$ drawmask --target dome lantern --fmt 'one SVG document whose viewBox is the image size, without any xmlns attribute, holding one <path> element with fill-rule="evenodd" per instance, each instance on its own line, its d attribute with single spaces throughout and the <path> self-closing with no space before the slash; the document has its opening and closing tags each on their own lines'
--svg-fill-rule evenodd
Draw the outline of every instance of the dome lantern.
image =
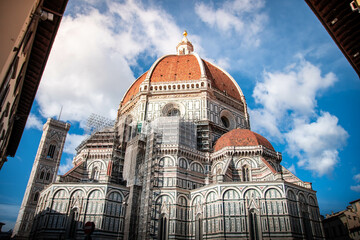
<svg viewBox="0 0 360 240">
<path fill-rule="evenodd" d="M 187 31 L 185 30 L 183 34 L 183 37 L 180 43 L 178 44 L 176 48 L 178 56 L 179 55 L 183 55 L 192 53 L 194 49 L 192 44 L 187 38 Z"/>
</svg>

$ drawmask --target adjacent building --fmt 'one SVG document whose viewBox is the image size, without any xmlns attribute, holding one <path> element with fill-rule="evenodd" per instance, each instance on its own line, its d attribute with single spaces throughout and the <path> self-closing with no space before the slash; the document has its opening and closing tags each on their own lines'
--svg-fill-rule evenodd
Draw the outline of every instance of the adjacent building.
<svg viewBox="0 0 360 240">
<path fill-rule="evenodd" d="M 360 240 L 360 199 L 352 201 L 348 207 L 344 210 L 339 212 L 333 213 L 330 215 L 326 215 L 326 218 L 322 221 L 324 229 L 326 239 L 333 240 L 340 240 L 349 239 Z"/>
<path fill-rule="evenodd" d="M 27 229 L 27 234 L 34 239 L 84 239 L 83 225 L 87 222 L 94 222 L 95 230 L 91 239 L 275 239 L 324 239 L 316 195 L 310 183 L 302 181 L 281 165 L 282 156 L 266 138 L 250 130 L 250 121 L 245 98 L 234 78 L 221 68 L 203 59 L 196 52 L 185 31 L 183 38 L 176 48 L 177 53 L 161 57 L 131 85 L 120 103 L 115 125 L 96 132 L 81 143 L 73 160 L 74 167 L 65 174 L 57 177 L 56 181 L 49 181 L 46 186 L 40 185 L 38 197 L 32 199 L 36 206 L 32 229 Z M 24 199 L 35 194 L 36 190 L 29 189 L 41 179 L 41 175 L 32 174 Z M 51 145 L 38 147 L 46 153 L 51 150 Z M 47 139 L 49 135 L 44 135 L 42 141 L 51 142 Z M 22 219 L 20 211 L 18 221 Z M 34 168 L 39 169 L 35 162 Z"/>
<path fill-rule="evenodd" d="M 7 159 L 8 156 L 14 156 L 17 150 L 33 102 L 53 43 L 68 0 L 9 0 L 7 1 L 0 1 L 0 30 L 1 34 L 0 43 L 0 65 L 1 69 L 0 78 L 0 170 Z"/>
</svg>

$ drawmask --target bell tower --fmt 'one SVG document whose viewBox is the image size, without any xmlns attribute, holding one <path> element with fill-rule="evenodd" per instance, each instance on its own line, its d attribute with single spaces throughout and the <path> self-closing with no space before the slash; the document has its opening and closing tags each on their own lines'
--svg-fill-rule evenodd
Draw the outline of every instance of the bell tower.
<svg viewBox="0 0 360 240">
<path fill-rule="evenodd" d="M 56 176 L 59 166 L 67 133 L 70 128 L 70 124 L 64 122 L 49 118 L 43 128 L 43 132 L 33 166 L 18 216 L 14 229 L 13 236 L 17 239 L 28 239 L 30 234 L 35 211 L 40 193 L 46 186 L 54 182 L 55 182 Z"/>
</svg>

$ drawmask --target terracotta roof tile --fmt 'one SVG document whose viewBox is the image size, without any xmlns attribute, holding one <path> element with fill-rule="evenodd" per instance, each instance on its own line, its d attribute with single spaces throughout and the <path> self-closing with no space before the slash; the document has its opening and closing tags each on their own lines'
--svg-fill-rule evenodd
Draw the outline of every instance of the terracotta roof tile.
<svg viewBox="0 0 360 240">
<path fill-rule="evenodd" d="M 196 58 L 194 55 L 170 55 L 161 60 L 155 67 L 150 78 L 150 82 L 154 83 L 157 82 L 169 82 L 178 81 L 195 80 L 200 79 L 201 75 L 200 67 Z"/>
<path fill-rule="evenodd" d="M 233 82 L 222 70 L 216 67 L 210 63 L 204 60 L 203 61 L 205 64 L 206 73 L 212 82 L 212 86 L 217 89 L 223 92 L 225 91 L 228 95 L 238 100 L 241 100 L 241 96 Z"/>
<path fill-rule="evenodd" d="M 156 66 L 155 66 L 150 78 L 150 83 L 169 82 L 175 82 L 193 80 L 197 80 L 201 78 L 201 70 L 197 58 L 193 55 L 168 55 L 159 61 Z M 241 101 L 241 95 L 233 81 L 228 77 L 226 73 L 212 64 L 204 60 L 202 60 L 204 64 L 206 76 L 211 80 L 213 88 L 215 88 L 222 92 L 226 92 L 230 96 L 236 99 Z M 134 82 L 124 97 L 122 104 L 123 105 L 129 101 L 134 96 L 139 92 L 139 87 L 141 83 L 145 80 L 147 73 L 146 72 Z"/>
<path fill-rule="evenodd" d="M 214 151 L 218 151 L 222 149 L 223 148 L 230 146 L 256 146 L 261 145 L 265 147 L 274 151 L 275 151 L 273 147 L 269 141 L 267 139 L 260 135 L 247 129 L 241 129 L 237 128 L 239 129 L 234 129 L 227 133 L 221 136 L 217 141 L 214 147 Z"/>
</svg>

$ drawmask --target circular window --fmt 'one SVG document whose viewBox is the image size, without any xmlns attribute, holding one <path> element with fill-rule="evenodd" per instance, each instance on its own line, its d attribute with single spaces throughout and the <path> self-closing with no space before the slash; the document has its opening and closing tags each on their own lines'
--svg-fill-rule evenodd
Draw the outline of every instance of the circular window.
<svg viewBox="0 0 360 240">
<path fill-rule="evenodd" d="M 224 128 L 229 128 L 230 124 L 229 119 L 227 117 L 223 116 L 221 118 L 222 124 L 226 127 Z"/>
<path fill-rule="evenodd" d="M 175 108 L 171 109 L 170 109 L 167 114 L 167 116 L 180 116 L 180 112 L 179 109 Z"/>
</svg>

